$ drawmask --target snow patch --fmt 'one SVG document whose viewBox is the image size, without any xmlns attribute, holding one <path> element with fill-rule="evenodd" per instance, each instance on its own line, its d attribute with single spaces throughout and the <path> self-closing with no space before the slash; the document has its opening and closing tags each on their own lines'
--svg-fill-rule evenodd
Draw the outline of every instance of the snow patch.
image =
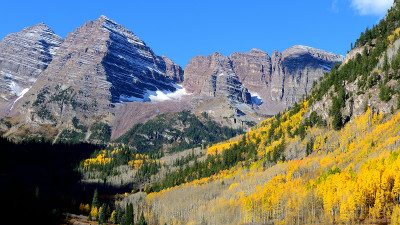
<svg viewBox="0 0 400 225">
<path fill-rule="evenodd" d="M 180 85 L 174 85 L 176 89 L 176 91 L 175 92 L 163 91 L 158 90 L 153 94 L 149 95 L 150 100 L 153 101 L 160 101 L 158 102 L 169 100 L 178 100 L 182 98 L 182 96 L 187 95 L 189 95 L 188 94 L 184 88 Z"/>
<path fill-rule="evenodd" d="M 135 101 L 142 102 L 147 102 L 152 101 L 157 102 L 161 102 L 169 100 L 177 100 L 181 99 L 183 95 L 189 95 L 186 91 L 181 85 L 175 84 L 174 86 L 177 90 L 173 92 L 162 90 L 151 91 L 149 90 L 145 93 L 143 98 L 139 98 L 132 96 L 121 95 L 120 98 L 120 102 L 131 102 Z"/>
<path fill-rule="evenodd" d="M 26 88 L 24 89 L 20 92 L 18 96 L 19 96 L 12 104 L 7 114 L 8 115 L 11 111 L 12 110 L 15 103 L 24 96 L 24 94 L 28 92 L 30 88 Z"/>
<path fill-rule="evenodd" d="M 21 96 L 21 95 L 25 89 L 24 89 L 18 85 L 18 84 L 13 81 L 11 81 L 8 86 L 9 86 L 10 90 L 17 96 Z"/>
<path fill-rule="evenodd" d="M 262 104 L 263 102 L 263 101 L 258 93 L 254 93 L 256 92 L 252 93 L 250 92 L 252 103 L 258 105 L 258 106 Z"/>
</svg>

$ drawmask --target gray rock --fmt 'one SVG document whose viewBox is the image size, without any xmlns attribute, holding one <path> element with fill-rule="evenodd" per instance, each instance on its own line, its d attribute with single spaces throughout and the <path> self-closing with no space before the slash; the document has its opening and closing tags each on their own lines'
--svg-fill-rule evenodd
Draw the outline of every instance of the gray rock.
<svg viewBox="0 0 400 225">
<path fill-rule="evenodd" d="M 9 34 L 0 42 L 0 103 L 8 102 L 13 100 L 23 94 L 24 89 L 30 88 L 36 80 L 41 72 L 47 68 L 53 57 L 64 40 L 55 34 L 52 30 L 43 23 L 24 28 L 21 32 Z"/>
<path fill-rule="evenodd" d="M 339 55 L 308 47 L 302 46 L 294 46 L 281 53 L 274 51 L 271 58 L 266 52 L 257 49 L 253 49 L 248 53 L 234 53 L 228 58 L 216 52 L 214 55 L 205 57 L 201 56 L 194 57 L 185 68 L 184 77 L 184 87 L 190 92 L 200 97 L 204 96 L 211 97 L 227 96 L 231 100 L 248 104 L 257 103 L 248 98 L 249 92 L 255 96 L 259 96 L 263 103 L 260 109 L 266 113 L 273 114 L 283 110 L 292 105 L 304 95 L 309 92 L 312 87 L 313 82 L 316 81 L 332 68 L 337 63 L 343 61 L 344 57 Z M 228 82 L 217 81 L 221 76 L 226 78 L 219 80 L 230 81 Z M 243 98 L 237 98 L 240 94 Z"/>
</svg>

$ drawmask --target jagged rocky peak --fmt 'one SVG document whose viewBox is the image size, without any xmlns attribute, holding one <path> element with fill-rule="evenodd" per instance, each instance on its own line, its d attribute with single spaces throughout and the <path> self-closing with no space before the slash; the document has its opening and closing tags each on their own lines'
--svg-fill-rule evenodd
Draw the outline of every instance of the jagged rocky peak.
<svg viewBox="0 0 400 225">
<path fill-rule="evenodd" d="M 151 100 L 151 96 L 163 91 L 163 94 L 173 92 L 181 88 L 175 84 L 182 80 L 183 72 L 181 68 L 171 60 L 166 57 L 157 56 L 145 43 L 131 31 L 102 15 L 101 17 L 93 21 L 89 21 L 74 31 L 69 33 L 48 67 L 37 80 L 28 94 L 26 99 L 22 99 L 21 102 L 31 102 L 26 108 L 28 120 L 40 122 L 49 122 L 49 118 L 54 122 L 69 122 L 74 116 L 87 118 L 83 115 L 106 115 L 111 118 L 110 110 L 116 107 L 114 103 L 138 101 L 142 102 Z M 46 111 L 46 116 L 43 115 L 42 111 Z"/>
<path fill-rule="evenodd" d="M 251 103 L 251 98 L 247 89 L 240 83 L 239 79 L 233 70 L 231 60 L 226 56 L 224 56 L 220 53 L 215 52 L 213 55 L 208 55 L 207 57 L 199 56 L 194 57 L 184 69 L 184 86 L 188 92 L 193 93 L 197 96 L 201 97 L 220 98 L 226 98 L 231 101 L 245 103 Z"/>
<path fill-rule="evenodd" d="M 36 80 L 38 76 L 43 70 L 47 68 L 48 64 L 52 61 L 53 57 L 64 40 L 55 34 L 48 26 L 43 23 L 39 24 L 25 28 L 17 33 L 8 34 L 0 43 L 0 92 L 1 98 L 0 102 L 8 102 L 20 96 L 28 90 Z"/>
<path fill-rule="evenodd" d="M 103 96 L 104 100 L 109 99 L 112 103 L 130 101 L 148 101 L 149 92 L 154 92 L 158 90 L 170 91 L 175 91 L 174 80 L 180 80 L 183 72 L 181 68 L 170 60 L 156 55 L 142 40 L 129 30 L 104 16 L 100 16 L 97 20 L 88 22 L 67 35 L 65 42 L 61 48 L 56 61 L 49 70 L 48 75 L 52 77 L 56 82 L 64 87 L 71 86 L 75 88 L 82 89 L 81 92 L 86 92 L 91 89 Z M 86 85 L 82 85 L 87 81 Z"/>
</svg>

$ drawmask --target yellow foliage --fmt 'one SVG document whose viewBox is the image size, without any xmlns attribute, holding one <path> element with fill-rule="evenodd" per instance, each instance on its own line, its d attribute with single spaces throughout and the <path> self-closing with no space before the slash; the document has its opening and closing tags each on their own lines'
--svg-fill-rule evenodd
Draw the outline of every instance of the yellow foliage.
<svg viewBox="0 0 400 225">
<path fill-rule="evenodd" d="M 128 165 L 137 170 L 138 170 L 142 167 L 143 163 L 144 160 L 148 161 L 149 160 L 149 156 L 145 154 L 134 154 L 134 159 L 129 161 L 128 164 Z M 151 160 L 157 163 L 162 163 L 161 161 L 157 160 Z"/>
<path fill-rule="evenodd" d="M 110 221 L 113 221 L 115 216 L 116 212 L 117 211 L 113 210 L 110 217 Z"/>
<path fill-rule="evenodd" d="M 398 205 L 396 205 L 393 209 L 393 211 L 391 219 L 391 224 L 394 225 L 399 225 L 400 223 L 400 206 Z"/>
<path fill-rule="evenodd" d="M 88 204 L 84 205 L 86 204 L 81 203 L 79 206 L 79 211 L 84 214 L 85 214 L 89 213 L 90 209 L 90 205 Z"/>
<path fill-rule="evenodd" d="M 212 201 L 213 213 L 218 213 L 218 209 L 223 206 L 228 208 L 239 204 L 241 216 L 239 223 L 283 224 L 315 224 L 319 223 L 354 224 L 367 218 L 374 219 L 391 216 L 393 224 L 398 224 L 400 217 L 400 210 L 398 204 L 400 197 L 400 113 L 387 118 L 368 109 L 364 114 L 356 117 L 339 131 L 328 130 L 324 128 L 307 128 L 307 135 L 315 137 L 313 150 L 318 152 L 307 157 L 275 165 L 264 172 L 260 170 L 262 164 L 262 160 L 254 162 L 248 167 L 240 166 L 224 171 L 210 177 L 204 178 L 156 193 L 149 194 L 146 199 L 151 202 L 181 188 L 189 187 L 195 190 L 213 182 L 232 178 L 230 186 L 226 185 L 224 194 L 231 194 L 231 199 L 220 198 Z M 271 140 L 270 144 L 265 144 L 273 118 L 269 118 L 246 134 L 246 143 L 255 142 L 261 138 L 258 151 L 259 158 L 271 151 L 283 140 Z M 289 117 L 287 112 L 281 116 L 287 120 L 277 125 L 276 130 L 292 133 L 300 124 L 304 113 L 309 109 L 306 101 L 299 112 Z M 208 154 L 217 154 L 236 142 L 231 141 L 212 146 L 208 150 Z M 288 144 L 295 143 L 295 148 L 305 148 L 304 142 L 297 137 L 286 135 L 285 139 Z M 254 177 L 260 177 L 261 174 L 271 176 L 263 181 L 254 182 Z M 252 184 L 252 188 L 241 190 L 245 182 Z M 282 172 L 275 168 L 284 168 Z"/>
<path fill-rule="evenodd" d="M 97 217 L 97 216 L 100 211 L 101 207 L 100 208 L 99 210 L 97 207 L 92 207 L 90 214 L 93 219 Z"/>
<path fill-rule="evenodd" d="M 387 37 L 387 41 L 388 40 L 390 44 L 393 44 L 394 40 L 395 42 L 395 37 L 396 35 L 398 39 L 398 37 L 400 32 L 400 27 L 398 28 L 394 31 L 393 32 L 392 34 Z"/>
</svg>

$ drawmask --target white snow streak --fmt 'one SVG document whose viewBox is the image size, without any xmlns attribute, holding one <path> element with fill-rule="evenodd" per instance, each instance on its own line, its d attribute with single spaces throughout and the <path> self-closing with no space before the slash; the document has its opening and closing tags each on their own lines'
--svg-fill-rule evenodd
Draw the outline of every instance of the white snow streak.
<svg viewBox="0 0 400 225">
<path fill-rule="evenodd" d="M 260 96 L 259 94 L 254 92 L 255 93 L 250 92 L 252 103 L 257 105 L 261 105 L 263 102 L 263 101 Z"/>
<path fill-rule="evenodd" d="M 10 113 L 13 108 L 14 104 L 20 99 L 24 96 L 24 94 L 28 92 L 30 88 L 26 88 L 22 90 L 19 94 L 19 96 L 12 104 L 7 115 Z"/>
<path fill-rule="evenodd" d="M 177 84 L 173 86 L 177 89 L 175 92 L 173 92 L 162 90 L 153 91 L 147 90 L 147 92 L 145 93 L 143 98 L 139 98 L 131 96 L 121 95 L 120 97 L 120 101 L 123 102 L 131 102 L 135 101 L 142 102 L 147 102 L 151 101 L 156 102 L 161 102 L 171 100 L 177 100 L 181 99 L 184 95 L 189 95 L 184 88 L 180 85 Z"/>
</svg>

